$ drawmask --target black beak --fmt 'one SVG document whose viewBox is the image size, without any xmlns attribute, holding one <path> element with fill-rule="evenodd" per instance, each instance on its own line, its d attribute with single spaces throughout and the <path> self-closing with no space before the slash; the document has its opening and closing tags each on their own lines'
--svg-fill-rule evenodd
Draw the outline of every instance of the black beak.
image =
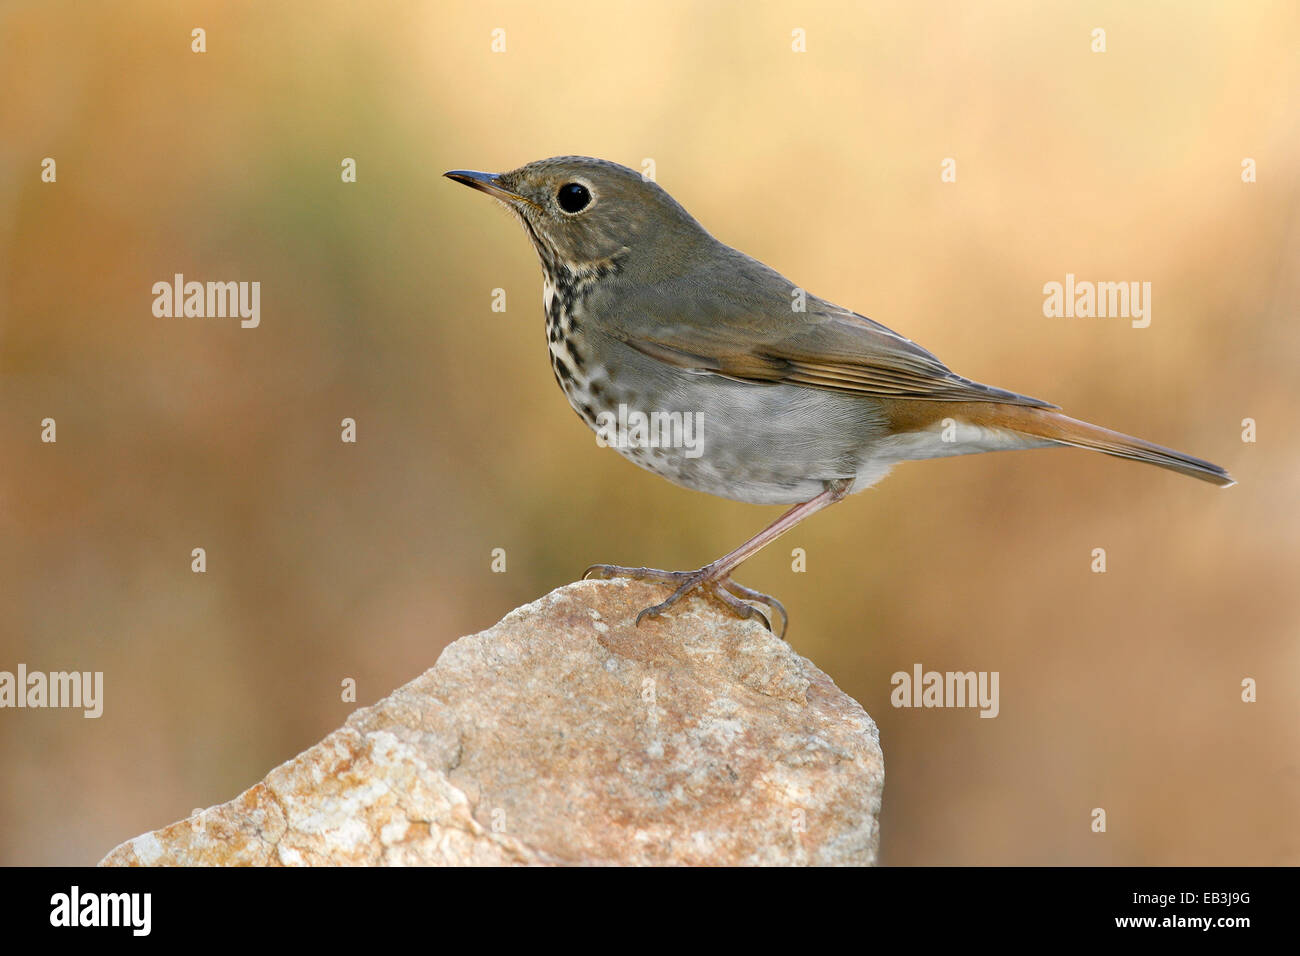
<svg viewBox="0 0 1300 956">
<path fill-rule="evenodd" d="M 454 170 L 444 173 L 444 176 L 501 200 L 509 202 L 530 202 L 529 200 L 498 185 L 500 174 L 489 173 L 469 170 Z"/>
</svg>

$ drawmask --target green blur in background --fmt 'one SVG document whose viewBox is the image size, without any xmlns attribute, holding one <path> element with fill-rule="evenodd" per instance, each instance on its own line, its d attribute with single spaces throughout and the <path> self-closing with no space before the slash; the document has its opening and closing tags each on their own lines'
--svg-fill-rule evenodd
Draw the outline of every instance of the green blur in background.
<svg viewBox="0 0 1300 956">
<path fill-rule="evenodd" d="M 693 569 L 732 548 L 780 513 L 679 489 L 599 447 L 555 386 L 546 356 L 539 269 L 524 232 L 488 200 L 440 177 L 447 168 L 502 170 L 554 154 L 585 154 L 656 169 L 657 180 L 710 230 L 818 294 L 890 325 L 972 378 L 1060 403 L 1068 413 L 1216 461 L 1241 482 L 1226 492 L 1164 471 L 1070 450 L 1007 453 L 904 465 L 880 485 L 813 519 L 745 565 L 739 580 L 783 598 L 792 613 L 790 640 L 878 720 L 887 764 L 881 859 L 888 864 L 1272 864 L 1300 862 L 1297 441 L 1300 20 L 1295 4 L 830 4 L 74 3 L 8 1 L 0 14 L 0 669 L 104 671 L 106 712 L 0 710 L 0 864 L 94 863 L 118 842 L 231 798 L 340 724 L 356 705 L 340 699 L 348 678 L 368 705 L 433 664 L 442 648 L 601 562 Z M 923 668 L 1000 672 L 1000 715 L 890 707 L 891 674 Z M 1152 283 L 1153 322 L 1043 317 L 1043 286 L 1066 277 Z M 261 283 L 261 320 L 155 318 L 151 286 L 174 276 Z M 1258 681 L 1258 703 L 1241 702 L 1242 679 Z M 45 417 L 57 420 L 57 444 L 39 441 Z M 191 52 L 192 28 L 206 29 L 207 53 Z M 339 441 L 346 417 L 357 420 L 357 444 Z M 57 183 L 41 182 L 43 158 L 57 160 Z M 207 573 L 191 572 L 193 548 L 206 549 Z M 1092 573 L 1093 548 L 1106 549 L 1107 573 Z M 1107 833 L 1090 830 L 1095 807 L 1107 810 Z M 1241 182 L 1245 157 L 1256 160 L 1258 183 Z M 807 572 L 792 572 L 792 548 L 806 550 Z M 507 572 L 491 573 L 494 548 L 505 549 Z M 1258 442 L 1242 442 L 1244 418 L 1257 422 Z"/>
</svg>

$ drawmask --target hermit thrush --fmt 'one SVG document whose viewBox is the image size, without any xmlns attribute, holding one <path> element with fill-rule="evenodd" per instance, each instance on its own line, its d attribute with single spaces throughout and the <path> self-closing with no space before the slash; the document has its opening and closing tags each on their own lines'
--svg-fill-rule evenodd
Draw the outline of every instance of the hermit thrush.
<svg viewBox="0 0 1300 956">
<path fill-rule="evenodd" d="M 1153 464 L 1222 486 L 1234 484 L 1229 474 L 1214 464 L 1063 415 L 1050 403 L 971 381 L 950 371 L 934 355 L 883 325 L 805 292 L 766 265 L 716 240 L 659 185 L 618 164 L 581 156 L 544 159 L 503 174 L 456 170 L 444 175 L 496 198 L 521 221 L 541 259 L 549 355 L 556 379 L 580 417 L 634 463 L 686 487 L 749 503 L 795 505 L 778 520 L 728 554 L 696 571 L 670 572 L 596 564 L 584 576 L 644 578 L 677 585 L 671 596 L 636 617 L 657 616 L 694 589 L 705 590 L 743 616 L 759 615 L 753 601 L 782 616 L 782 634 L 788 618 L 779 601 L 735 583 L 729 575 L 739 564 L 808 516 L 879 481 L 897 462 L 989 451 L 1066 445 Z"/>
</svg>

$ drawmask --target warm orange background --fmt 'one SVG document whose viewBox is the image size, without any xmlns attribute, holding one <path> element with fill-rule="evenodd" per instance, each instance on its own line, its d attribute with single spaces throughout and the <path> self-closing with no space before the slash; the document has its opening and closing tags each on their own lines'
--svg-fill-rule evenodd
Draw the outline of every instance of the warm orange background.
<svg viewBox="0 0 1300 956">
<path fill-rule="evenodd" d="M 818 4 L 449 4 L 8 2 L 0 16 L 0 668 L 104 670 L 107 712 L 96 722 L 69 712 L 0 711 L 0 863 L 92 863 L 119 841 L 230 798 L 343 722 L 338 683 L 353 676 L 368 704 L 432 664 L 445 643 L 574 578 L 591 561 L 694 568 L 728 550 L 779 513 L 680 490 L 598 447 L 554 385 L 545 352 L 538 265 L 522 231 L 486 199 L 439 177 L 448 168 L 502 169 L 565 152 L 657 165 L 658 180 L 714 232 L 819 294 L 898 328 L 967 376 L 1059 402 L 1071 413 L 1223 463 L 1241 482 L 1227 492 L 1156 469 L 1073 451 L 1011 453 L 906 465 L 876 488 L 818 517 L 750 563 L 739 579 L 783 597 L 793 613 L 792 642 L 876 717 L 886 753 L 884 863 L 1298 864 L 1298 338 L 1298 15 L 1294 4 Z M 914 665 L 1001 672 L 1001 715 L 892 709 L 889 676 Z M 1142 331 L 1119 319 L 1044 319 L 1041 286 L 1065 277 L 1153 282 L 1153 323 Z M 195 280 L 260 280 L 263 323 L 152 317 L 150 286 L 179 272 Z M 338 441 L 343 416 L 359 421 L 358 445 Z M 58 444 L 39 443 L 40 419 L 58 420 Z M 341 158 L 358 159 L 359 183 L 340 183 Z M 1107 548 L 1109 573 L 1089 572 L 1092 548 Z M 189 52 L 193 26 L 207 28 L 207 54 Z M 1091 808 L 1109 811 L 1107 834 L 1089 831 Z M 58 184 L 39 182 L 43 157 L 57 159 Z M 1258 161 L 1258 184 L 1240 182 L 1242 157 Z M 794 546 L 808 549 L 808 573 L 790 573 Z M 190 573 L 193 547 L 207 548 L 208 573 Z M 488 572 L 494 547 L 507 549 L 508 573 Z M 1259 681 L 1259 702 L 1239 702 L 1245 676 Z M 940 161 L 957 158 L 958 182 L 940 183 Z M 507 53 L 489 52 L 492 28 L 506 28 Z M 1259 443 L 1240 441 L 1244 417 L 1257 419 Z M 1107 30 L 1108 53 L 1089 52 L 1096 26 Z M 508 312 L 489 311 L 495 287 L 507 289 Z M 790 52 L 793 28 L 807 30 L 807 53 Z"/>
</svg>

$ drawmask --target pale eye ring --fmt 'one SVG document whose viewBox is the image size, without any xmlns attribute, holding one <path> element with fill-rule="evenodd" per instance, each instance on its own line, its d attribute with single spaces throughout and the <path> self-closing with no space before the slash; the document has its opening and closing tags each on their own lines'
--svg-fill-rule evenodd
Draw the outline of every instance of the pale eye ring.
<svg viewBox="0 0 1300 956">
<path fill-rule="evenodd" d="M 592 200 L 591 193 L 585 185 L 575 182 L 570 182 L 561 186 L 557 193 L 557 200 L 562 210 L 570 214 L 576 214 L 589 206 Z"/>
</svg>

